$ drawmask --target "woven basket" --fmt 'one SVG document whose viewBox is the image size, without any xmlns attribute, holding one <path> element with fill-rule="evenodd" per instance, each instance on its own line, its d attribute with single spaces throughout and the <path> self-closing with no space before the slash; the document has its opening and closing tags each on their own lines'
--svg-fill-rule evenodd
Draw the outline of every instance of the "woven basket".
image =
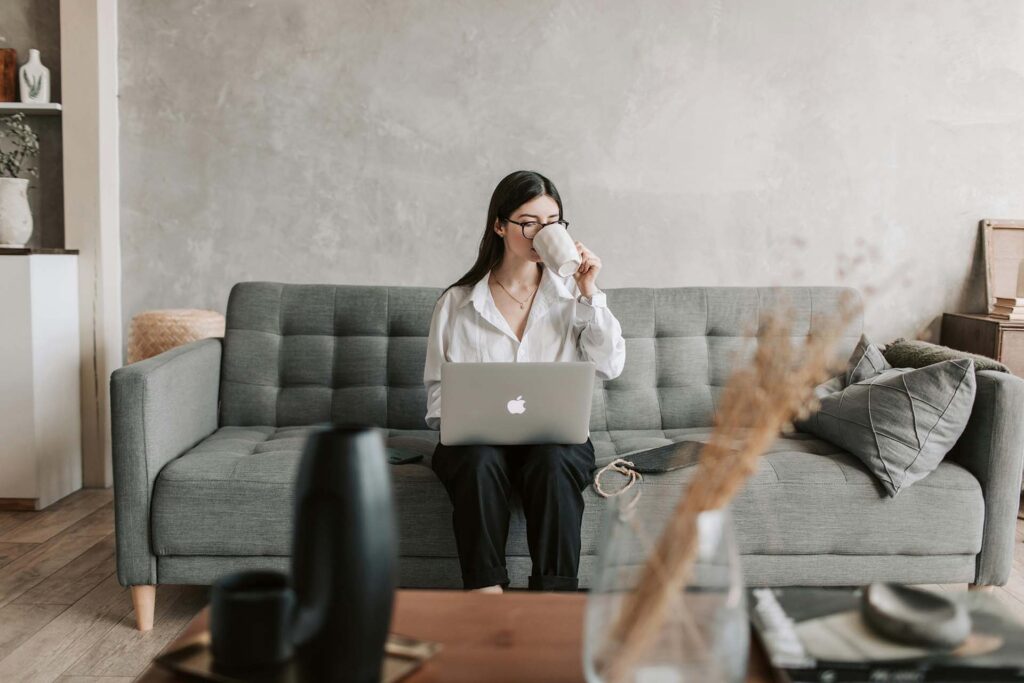
<svg viewBox="0 0 1024 683">
<path fill-rule="evenodd" d="M 166 350 L 204 338 L 215 337 L 223 337 L 225 332 L 225 317 L 216 311 L 191 309 L 163 309 L 143 312 L 133 316 L 129 333 L 128 352 L 128 363 L 133 363 L 159 354 Z"/>
</svg>

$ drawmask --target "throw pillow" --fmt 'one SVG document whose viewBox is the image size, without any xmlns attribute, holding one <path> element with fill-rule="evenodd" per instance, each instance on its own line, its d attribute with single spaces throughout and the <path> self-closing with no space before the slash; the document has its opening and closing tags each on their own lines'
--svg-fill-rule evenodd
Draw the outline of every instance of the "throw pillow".
<svg viewBox="0 0 1024 683">
<path fill-rule="evenodd" d="M 892 368 L 877 346 L 873 345 L 863 333 L 851 356 L 845 378 L 845 386 L 859 382 Z"/>
<path fill-rule="evenodd" d="M 797 428 L 822 438 L 846 450 L 862 461 L 882 485 L 889 496 L 894 496 L 935 469 L 963 433 L 972 410 L 976 387 L 973 362 L 970 358 L 940 362 L 920 369 L 885 368 L 820 399 L 820 409 L 804 421 L 797 423 Z M 859 345 L 850 361 L 848 376 L 864 376 L 877 360 L 864 361 L 864 356 L 870 355 L 870 345 Z"/>
<path fill-rule="evenodd" d="M 848 361 L 846 370 L 841 374 L 837 375 L 818 385 L 814 390 L 814 394 L 819 400 L 839 391 L 848 385 L 874 375 L 891 367 L 882 355 L 880 350 L 870 342 L 863 333 Z"/>
<path fill-rule="evenodd" d="M 1009 368 L 1005 365 L 988 357 L 957 350 L 923 341 L 900 338 L 886 346 L 883 352 L 885 358 L 893 367 L 918 368 L 942 361 L 969 358 L 974 361 L 976 371 L 991 370 L 1009 373 Z"/>
</svg>

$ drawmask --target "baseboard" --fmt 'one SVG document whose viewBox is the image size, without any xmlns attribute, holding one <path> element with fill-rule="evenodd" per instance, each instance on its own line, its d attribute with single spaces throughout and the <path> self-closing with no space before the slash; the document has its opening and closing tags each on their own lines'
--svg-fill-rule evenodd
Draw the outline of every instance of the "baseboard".
<svg viewBox="0 0 1024 683">
<path fill-rule="evenodd" d="M 38 510 L 39 499 L 17 498 L 0 498 L 0 510 L 9 511 L 34 511 Z"/>
</svg>

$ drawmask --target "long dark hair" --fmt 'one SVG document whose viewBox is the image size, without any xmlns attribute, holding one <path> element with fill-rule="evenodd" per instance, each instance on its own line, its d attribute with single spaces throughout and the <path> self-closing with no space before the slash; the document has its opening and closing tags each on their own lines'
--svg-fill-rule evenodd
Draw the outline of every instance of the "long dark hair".
<svg viewBox="0 0 1024 683">
<path fill-rule="evenodd" d="M 555 186 L 549 179 L 537 172 L 520 170 L 509 174 L 499 182 L 491 197 L 484 233 L 480 242 L 478 256 L 474 264 L 468 272 L 442 292 L 442 297 L 451 287 L 474 285 L 487 273 L 501 262 L 505 252 L 505 242 L 494 230 L 495 220 L 506 220 L 514 211 L 525 203 L 539 196 L 548 195 L 558 204 L 560 218 L 563 210 L 560 196 Z"/>
</svg>

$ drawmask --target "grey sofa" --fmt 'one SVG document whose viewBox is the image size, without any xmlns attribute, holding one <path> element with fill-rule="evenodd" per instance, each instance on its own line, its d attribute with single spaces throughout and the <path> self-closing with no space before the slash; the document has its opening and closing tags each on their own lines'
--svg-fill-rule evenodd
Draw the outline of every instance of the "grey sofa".
<svg viewBox="0 0 1024 683">
<path fill-rule="evenodd" d="M 425 392 L 422 382 L 426 337 L 438 288 L 306 285 L 246 281 L 230 291 L 225 337 L 200 340 L 117 370 L 111 377 L 118 577 L 122 585 L 207 584 L 225 572 L 246 568 L 288 566 L 293 481 L 302 443 L 311 426 L 328 421 L 364 421 L 380 426 L 390 446 L 423 452 L 424 462 L 391 467 L 400 526 L 401 584 L 407 587 L 460 587 L 460 576 L 446 493 L 428 465 L 439 434 L 425 427 Z M 933 474 L 890 500 L 856 458 L 806 434 L 779 438 L 733 505 L 746 580 L 753 585 L 805 584 L 830 585 L 885 580 L 918 583 L 1004 584 L 1009 576 L 1024 448 L 1024 381 L 1006 374 L 980 371 L 974 414 L 958 445 Z M 620 321 L 628 350 L 623 374 L 594 388 L 591 429 L 599 466 L 628 451 L 709 435 L 716 403 L 735 353 L 749 352 L 756 342 L 747 334 L 760 313 L 783 296 L 798 309 L 800 333 L 820 324 L 822 313 L 833 309 L 842 290 L 835 288 L 627 288 L 607 290 L 608 304 Z M 602 499 L 587 488 L 580 576 L 583 587 L 592 579 Z M 515 511 L 506 553 L 513 586 L 523 586 L 530 569 L 522 513 Z M 645 480 L 645 501 L 669 509 L 691 472 L 681 469 Z M 859 320 L 847 332 L 839 352 L 848 356 L 861 332 Z"/>
</svg>

